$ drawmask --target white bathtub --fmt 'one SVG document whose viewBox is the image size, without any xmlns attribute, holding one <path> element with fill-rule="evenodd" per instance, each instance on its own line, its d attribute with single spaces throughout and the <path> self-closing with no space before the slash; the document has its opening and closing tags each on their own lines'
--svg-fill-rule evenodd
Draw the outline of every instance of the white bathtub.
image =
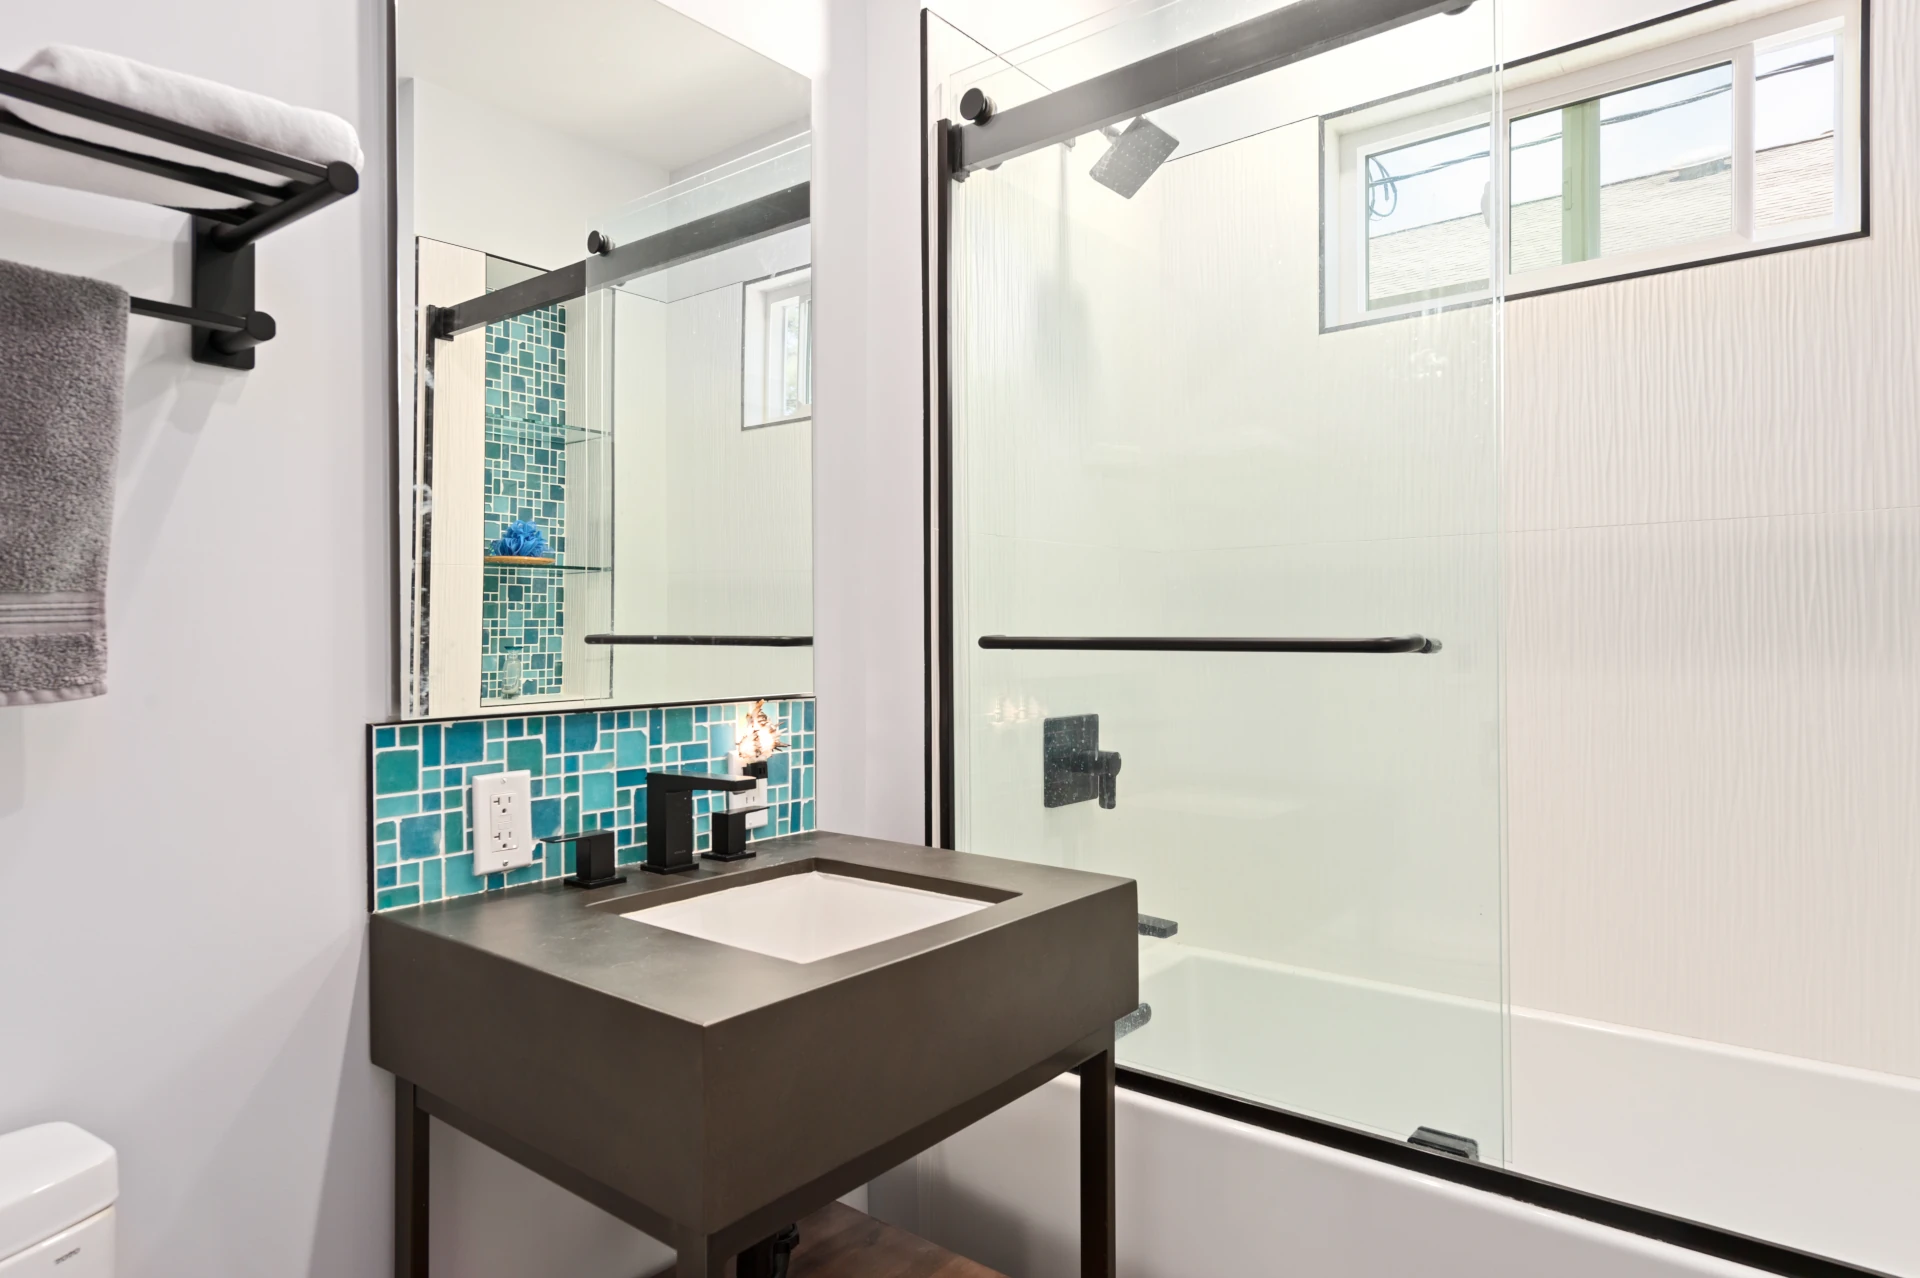
<svg viewBox="0 0 1920 1278">
<path fill-rule="evenodd" d="M 1893 1273 L 1920 1276 L 1920 1082 L 1524 1010 L 1510 1016 L 1511 1126 L 1500 1123 L 1501 1039 L 1494 1007 L 1160 943 L 1143 964 L 1143 994 L 1155 1018 L 1122 1042 L 1122 1062 L 1405 1134 L 1420 1123 L 1478 1137 L 1489 1158 L 1503 1142 L 1517 1171 Z M 1397 1278 L 1409 1272 L 1468 1276 L 1748 1274 L 1740 1267 L 1126 1091 L 1120 1101 L 1120 1272 L 1127 1278 L 1174 1278 L 1258 1274 L 1343 1278 Z M 1062 1078 L 874 1185 L 875 1212 L 1019 1278 L 1052 1278 L 1075 1271 L 1074 1083 Z M 1412 1025 L 1425 1049 L 1417 1061 L 1400 1060 Z"/>
</svg>

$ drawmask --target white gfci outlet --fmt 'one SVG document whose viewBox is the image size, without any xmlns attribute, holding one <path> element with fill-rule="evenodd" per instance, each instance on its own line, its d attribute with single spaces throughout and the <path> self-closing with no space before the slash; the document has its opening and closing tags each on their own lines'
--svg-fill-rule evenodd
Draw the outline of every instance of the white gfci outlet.
<svg viewBox="0 0 1920 1278">
<path fill-rule="evenodd" d="M 525 770 L 481 775 L 473 779 L 470 788 L 471 818 L 470 823 L 473 834 L 473 872 L 477 875 L 516 868 L 533 863 L 535 841 L 531 832 L 531 772 Z"/>
</svg>

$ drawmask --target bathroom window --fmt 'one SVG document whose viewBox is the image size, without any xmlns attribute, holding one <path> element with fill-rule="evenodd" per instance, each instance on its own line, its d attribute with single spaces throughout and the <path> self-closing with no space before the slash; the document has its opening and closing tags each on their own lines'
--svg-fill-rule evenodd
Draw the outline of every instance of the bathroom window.
<svg viewBox="0 0 1920 1278">
<path fill-rule="evenodd" d="M 812 318 L 810 269 L 804 268 L 744 285 L 743 429 L 811 419 L 812 413 Z"/>
<path fill-rule="evenodd" d="M 1863 226 L 1858 0 L 1822 0 L 1746 20 L 1706 24 L 1753 9 L 1736 1 L 1506 69 L 1499 121 L 1487 118 L 1484 79 L 1429 90 L 1325 120 L 1325 322 L 1329 328 L 1503 296 L 1520 296 L 1854 234 Z"/>
</svg>

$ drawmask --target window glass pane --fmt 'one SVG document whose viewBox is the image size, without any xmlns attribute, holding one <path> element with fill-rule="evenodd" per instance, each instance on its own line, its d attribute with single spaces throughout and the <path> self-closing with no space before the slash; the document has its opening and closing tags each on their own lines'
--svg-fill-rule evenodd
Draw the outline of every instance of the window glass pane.
<svg viewBox="0 0 1920 1278">
<path fill-rule="evenodd" d="M 1756 229 L 1778 228 L 1797 223 L 1832 222 L 1836 212 L 1837 110 L 1836 37 L 1827 35 L 1787 47 L 1756 51 L 1754 111 L 1755 144 L 1754 211 Z"/>
<path fill-rule="evenodd" d="M 799 316 L 800 330 L 800 352 L 797 375 L 797 405 L 811 408 L 811 311 L 810 294 L 804 294 L 800 300 Z"/>
<path fill-rule="evenodd" d="M 799 371 L 802 357 L 801 342 L 801 299 L 794 297 L 783 302 L 780 328 L 782 368 L 781 387 L 782 415 L 793 416 L 800 408 L 799 387 Z"/>
<path fill-rule="evenodd" d="M 1510 128 L 1511 153 L 1510 270 L 1516 273 L 1559 265 L 1562 261 L 1563 157 L 1563 111 L 1555 110 L 1512 121 Z"/>
<path fill-rule="evenodd" d="M 1722 64 L 1514 120 L 1510 127 L 1510 271 L 1519 273 L 1722 235 L 1732 230 L 1732 65 Z"/>
<path fill-rule="evenodd" d="M 1599 98 L 1599 242 L 1601 255 L 1614 255 L 1721 235 L 1732 229 L 1732 66 L 1722 64 Z"/>
<path fill-rule="evenodd" d="M 1367 236 L 1367 295 L 1369 308 L 1488 287 L 1490 243 L 1486 203 L 1490 173 L 1489 128 L 1484 125 L 1366 156 Z"/>
</svg>

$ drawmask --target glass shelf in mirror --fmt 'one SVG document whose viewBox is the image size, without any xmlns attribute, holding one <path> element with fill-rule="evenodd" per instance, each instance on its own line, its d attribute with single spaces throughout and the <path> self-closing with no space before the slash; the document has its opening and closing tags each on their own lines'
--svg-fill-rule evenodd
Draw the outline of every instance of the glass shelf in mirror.
<svg viewBox="0 0 1920 1278">
<path fill-rule="evenodd" d="M 601 573 L 613 571 L 610 567 L 550 562 L 530 562 L 520 557 L 487 555 L 483 561 L 487 567 L 511 571 L 547 571 L 567 573 Z"/>
</svg>

